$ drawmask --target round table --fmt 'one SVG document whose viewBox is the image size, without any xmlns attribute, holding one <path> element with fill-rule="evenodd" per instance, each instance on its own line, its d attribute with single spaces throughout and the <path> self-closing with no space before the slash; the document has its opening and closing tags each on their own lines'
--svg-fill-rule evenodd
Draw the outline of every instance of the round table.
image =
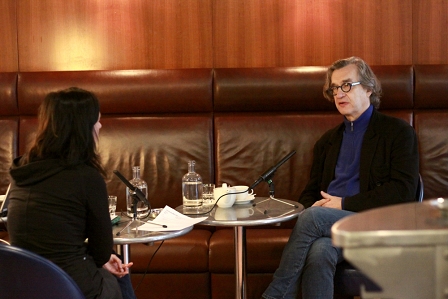
<svg viewBox="0 0 448 299">
<path fill-rule="evenodd" d="M 405 298 L 409 299 L 448 298 L 448 208 L 444 203 L 441 209 L 437 200 L 426 200 L 422 203 L 408 203 L 389 206 L 365 211 L 344 218 L 335 223 L 332 228 L 332 238 L 335 245 L 343 248 L 343 254 L 346 259 L 374 281 L 382 288 L 382 292 L 377 293 L 362 291 L 362 298 Z"/>
<path fill-rule="evenodd" d="M 287 221 L 297 217 L 304 207 L 297 202 L 288 200 L 262 197 L 256 197 L 253 201 L 242 204 L 235 204 L 229 208 L 224 208 L 214 207 L 207 215 L 200 214 L 210 208 L 204 207 L 197 210 L 198 216 L 204 216 L 208 215 L 208 218 L 200 223 L 204 225 L 234 227 L 235 253 L 236 299 L 246 299 L 246 242 L 245 227 L 250 226 L 256 226 L 270 224 L 274 224 Z M 175 209 L 191 217 L 195 217 L 192 213 L 192 209 L 180 206 Z"/>
<path fill-rule="evenodd" d="M 133 230 L 144 223 L 142 221 L 136 220 L 128 227 L 124 230 L 117 237 L 117 233 L 121 231 L 128 223 L 132 218 L 122 215 L 119 224 L 113 226 L 113 238 L 114 244 L 118 245 L 117 248 L 117 253 L 123 255 L 123 263 L 129 263 L 130 259 L 130 250 L 129 245 L 135 243 L 141 243 L 145 244 L 168 239 L 175 238 L 184 235 L 192 230 L 194 226 L 190 226 L 181 230 L 173 231 L 156 232 L 139 230 Z"/>
</svg>

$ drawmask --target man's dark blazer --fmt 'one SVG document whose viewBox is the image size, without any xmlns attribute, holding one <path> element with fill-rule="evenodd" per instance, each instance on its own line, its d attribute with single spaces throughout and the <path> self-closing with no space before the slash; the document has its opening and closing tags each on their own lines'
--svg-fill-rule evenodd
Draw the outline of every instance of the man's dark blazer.
<svg viewBox="0 0 448 299">
<path fill-rule="evenodd" d="M 417 137 L 413 128 L 403 120 L 383 114 L 374 109 L 362 143 L 360 167 L 360 193 L 344 198 L 344 209 L 355 212 L 387 205 L 396 204 L 415 200 L 416 193 L 419 177 L 419 158 Z M 316 143 L 313 150 L 314 156 L 309 181 L 298 201 L 306 207 L 310 206 L 316 201 L 322 199 L 319 191 L 327 191 L 329 184 L 334 178 L 335 169 L 342 141 L 345 125 L 342 123 L 324 134 Z"/>
</svg>

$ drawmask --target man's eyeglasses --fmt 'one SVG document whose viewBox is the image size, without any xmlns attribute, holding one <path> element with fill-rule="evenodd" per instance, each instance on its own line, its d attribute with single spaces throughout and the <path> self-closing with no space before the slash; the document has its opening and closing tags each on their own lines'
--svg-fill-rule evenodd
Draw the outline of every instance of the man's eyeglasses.
<svg viewBox="0 0 448 299">
<path fill-rule="evenodd" d="M 357 81 L 359 82 L 351 82 L 353 83 L 348 82 L 344 83 L 340 86 L 332 86 L 328 89 L 326 91 L 328 95 L 332 96 L 336 96 L 339 88 L 345 93 L 347 93 L 351 90 L 352 86 L 355 86 L 361 84 L 361 82 Z"/>
</svg>

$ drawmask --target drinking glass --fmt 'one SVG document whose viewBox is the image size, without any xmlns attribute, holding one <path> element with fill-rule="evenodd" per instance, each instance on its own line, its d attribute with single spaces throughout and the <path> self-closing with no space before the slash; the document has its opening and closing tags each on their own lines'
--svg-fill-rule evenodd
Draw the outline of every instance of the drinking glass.
<svg viewBox="0 0 448 299">
<path fill-rule="evenodd" d="M 108 197 L 109 207 L 109 212 L 111 217 L 115 217 L 116 213 L 117 197 L 118 196 L 111 195 Z"/>
<path fill-rule="evenodd" d="M 210 206 L 214 204 L 215 203 L 214 198 L 214 194 L 215 184 L 211 184 L 211 183 L 209 184 L 203 184 L 203 192 L 202 196 L 203 202 L 203 206 Z"/>
</svg>

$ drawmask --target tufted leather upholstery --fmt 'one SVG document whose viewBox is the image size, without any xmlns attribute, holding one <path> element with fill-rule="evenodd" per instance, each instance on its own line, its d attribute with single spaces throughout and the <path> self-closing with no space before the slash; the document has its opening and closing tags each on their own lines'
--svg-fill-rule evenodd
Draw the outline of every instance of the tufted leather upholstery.
<svg viewBox="0 0 448 299">
<path fill-rule="evenodd" d="M 289 161 L 280 167 L 273 178 L 278 198 L 297 199 L 307 181 L 312 159 L 312 148 L 315 142 L 325 131 L 342 121 L 333 104 L 322 97 L 325 67 L 319 67 L 152 70 L 43 72 L 29 73 L 0 73 L 0 193 L 4 193 L 9 183 L 8 171 L 12 158 L 24 152 L 34 136 L 37 106 L 49 91 L 75 86 L 94 91 L 100 100 L 103 126 L 100 133 L 100 153 L 109 175 L 106 180 L 109 193 L 118 196 L 118 211 L 125 210 L 125 188 L 121 181 L 112 175 L 112 170 L 117 169 L 127 177 L 131 176 L 132 165 L 140 165 L 142 176 L 148 183 L 149 200 L 154 208 L 181 205 L 181 178 L 187 170 L 187 161 L 193 159 L 197 161 L 197 170 L 206 182 L 250 185 L 263 172 L 293 150 L 298 152 Z M 135 263 L 132 272 L 133 284 L 138 285 L 137 298 L 182 298 L 186 297 L 222 299 L 234 297 L 233 248 L 232 230 L 198 225 L 191 233 L 181 237 L 165 241 L 148 267 L 149 262 L 159 243 L 153 245 L 137 244 L 131 246 L 131 258 Z M 425 186 L 425 199 L 448 194 L 448 134 L 448 65 L 400 65 L 396 66 L 372 66 L 382 83 L 383 95 L 380 111 L 404 119 L 415 127 L 419 139 L 420 159 L 420 170 Z M 277 226 L 251 227 L 247 229 L 248 298 L 259 298 L 271 279 L 295 221 L 291 221 Z M 268 195 L 268 184 L 259 184 L 254 191 L 258 196 Z"/>
</svg>

